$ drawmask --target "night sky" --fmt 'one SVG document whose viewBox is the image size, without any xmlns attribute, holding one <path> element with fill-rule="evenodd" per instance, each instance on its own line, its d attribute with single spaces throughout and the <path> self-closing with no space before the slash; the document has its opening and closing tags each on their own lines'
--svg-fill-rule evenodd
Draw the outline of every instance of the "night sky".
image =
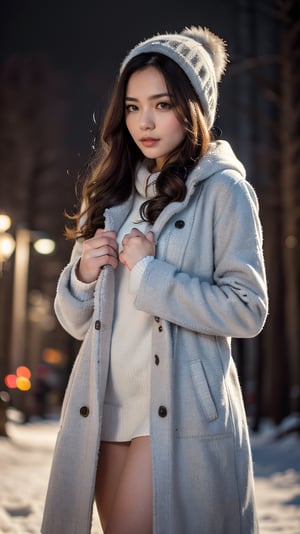
<svg viewBox="0 0 300 534">
<path fill-rule="evenodd" d="M 2 4 L 0 22 L 1 43 L 0 60 L 4 61 L 13 55 L 30 57 L 38 55 L 44 58 L 55 72 L 60 73 L 65 79 L 71 112 L 69 137 L 74 153 L 87 152 L 92 140 L 93 112 L 99 117 L 104 106 L 121 62 L 125 55 L 137 42 L 158 32 L 179 31 L 185 27 L 193 24 L 207 26 L 227 40 L 229 31 L 226 27 L 226 21 L 231 21 L 235 14 L 235 1 L 218 0 L 213 3 L 188 0 L 180 2 L 172 0 L 162 1 L 154 0 L 150 2 L 124 1 L 118 2 L 84 1 L 66 2 L 65 0 L 48 2 L 33 0 L 20 1 L 12 0 Z M 230 46 L 235 46 L 231 41 Z"/>
<path fill-rule="evenodd" d="M 181 2 L 170 0 L 164 1 L 154 0 L 150 2 L 124 1 L 119 2 L 83 1 L 71 2 L 61 1 L 43 2 L 35 0 L 13 1 L 3 3 L 1 19 L 1 57 L 13 53 L 26 53 L 41 52 L 46 54 L 61 68 L 79 72 L 83 69 L 96 69 L 111 72 L 112 65 L 116 68 L 127 51 L 139 40 L 161 31 L 180 31 L 184 26 L 194 24 L 207 25 L 226 38 L 226 20 L 230 20 L 234 12 L 235 1 L 216 0 L 213 5 L 209 2 L 195 2 L 195 0 L 185 0 Z"/>
</svg>

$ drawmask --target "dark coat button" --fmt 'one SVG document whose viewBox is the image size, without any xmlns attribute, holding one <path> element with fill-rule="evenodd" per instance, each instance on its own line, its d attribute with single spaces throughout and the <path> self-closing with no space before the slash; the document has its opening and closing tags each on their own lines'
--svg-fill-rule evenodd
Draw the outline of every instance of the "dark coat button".
<svg viewBox="0 0 300 534">
<path fill-rule="evenodd" d="M 159 357 L 156 353 L 154 356 L 155 364 L 158 365 L 159 365 L 159 360 L 160 362 Z"/>
<path fill-rule="evenodd" d="M 163 328 L 161 324 L 158 329 L 160 333 L 161 332 L 163 331 Z"/>
<path fill-rule="evenodd" d="M 80 415 L 84 417 L 88 417 L 89 413 L 89 408 L 86 406 L 82 406 L 80 409 Z"/>
<path fill-rule="evenodd" d="M 155 316 L 154 319 L 156 322 L 160 322 L 160 318 L 157 316 Z"/>
<path fill-rule="evenodd" d="M 96 330 L 100 330 L 101 326 L 101 322 L 100 320 L 96 320 L 95 323 L 95 325 L 94 326 Z"/>
<path fill-rule="evenodd" d="M 163 418 L 166 417 L 167 413 L 167 410 L 165 406 L 160 406 L 158 410 L 158 415 Z"/>
<path fill-rule="evenodd" d="M 185 222 L 182 220 L 177 220 L 175 223 L 175 227 L 179 229 L 181 229 L 185 226 Z"/>
</svg>

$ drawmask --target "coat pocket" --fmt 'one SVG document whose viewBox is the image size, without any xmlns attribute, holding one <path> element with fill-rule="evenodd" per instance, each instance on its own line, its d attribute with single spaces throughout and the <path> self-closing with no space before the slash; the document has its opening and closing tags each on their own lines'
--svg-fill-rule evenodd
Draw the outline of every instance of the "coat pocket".
<svg viewBox="0 0 300 534">
<path fill-rule="evenodd" d="M 192 380 L 199 403 L 201 407 L 208 422 L 213 421 L 218 418 L 218 414 L 215 403 L 212 396 L 206 374 L 203 362 L 200 360 L 195 360 L 190 363 L 190 367 Z"/>
</svg>

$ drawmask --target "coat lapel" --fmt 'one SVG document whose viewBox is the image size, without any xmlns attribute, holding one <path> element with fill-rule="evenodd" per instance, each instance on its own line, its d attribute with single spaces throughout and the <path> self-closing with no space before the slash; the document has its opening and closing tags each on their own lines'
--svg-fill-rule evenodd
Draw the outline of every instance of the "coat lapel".
<svg viewBox="0 0 300 534">
<path fill-rule="evenodd" d="M 133 202 L 133 194 L 125 202 L 119 205 L 111 207 L 106 209 L 104 213 L 105 219 L 105 230 L 118 232 L 123 223 L 129 214 L 132 208 Z"/>
</svg>

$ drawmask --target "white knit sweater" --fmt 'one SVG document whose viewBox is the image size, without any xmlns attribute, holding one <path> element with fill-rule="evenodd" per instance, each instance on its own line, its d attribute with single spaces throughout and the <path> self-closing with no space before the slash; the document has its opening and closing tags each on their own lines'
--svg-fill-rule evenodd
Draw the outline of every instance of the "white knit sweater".
<svg viewBox="0 0 300 534">
<path fill-rule="evenodd" d="M 150 368 L 151 347 L 152 317 L 145 313 L 136 309 L 134 304 L 135 296 L 131 289 L 137 287 L 146 265 L 152 258 L 147 256 L 146 261 L 141 260 L 130 272 L 125 266 L 119 263 L 115 271 L 116 281 L 115 301 L 111 348 L 110 365 L 104 407 L 102 433 L 102 441 L 128 441 L 138 436 L 149 435 Z M 155 180 L 158 173 L 151 174 L 149 180 L 149 171 L 144 165 L 137 170 L 135 196 L 132 210 L 118 233 L 117 240 L 121 251 L 123 237 L 134 227 L 138 228 L 144 233 L 150 230 L 151 226 L 140 218 L 139 209 L 144 200 L 155 195 Z M 76 280 L 74 271 L 71 282 L 75 292 L 81 291 L 92 292 L 94 284 L 83 284 Z"/>
</svg>

